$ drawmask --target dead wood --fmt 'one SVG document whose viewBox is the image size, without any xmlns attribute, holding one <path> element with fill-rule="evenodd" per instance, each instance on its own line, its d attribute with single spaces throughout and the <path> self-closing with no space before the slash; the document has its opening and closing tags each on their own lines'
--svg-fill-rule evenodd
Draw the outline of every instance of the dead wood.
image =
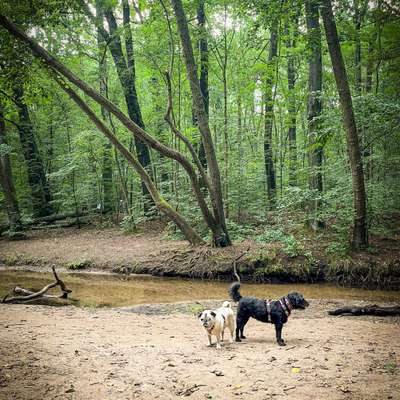
<svg viewBox="0 0 400 400">
<path fill-rule="evenodd" d="M 396 306 L 390 307 L 380 307 L 376 305 L 367 305 L 363 307 L 345 307 L 330 311 L 328 311 L 328 315 L 344 315 L 346 314 L 358 316 L 363 315 L 386 316 L 395 316 L 400 315 L 400 307 Z"/>
<path fill-rule="evenodd" d="M 24 303 L 32 301 L 39 299 L 52 299 L 57 298 L 66 299 L 68 298 L 68 294 L 72 292 L 71 290 L 67 288 L 65 284 L 58 276 L 56 272 L 54 267 L 52 267 L 53 275 L 54 273 L 55 282 L 49 284 L 37 292 L 34 292 L 24 288 L 19 287 L 15 287 L 12 291 L 16 294 L 22 294 L 22 296 L 9 297 L 9 295 L 7 295 L 3 298 L 2 303 Z M 55 286 L 59 286 L 62 292 L 60 295 L 47 295 L 46 292 L 52 288 L 57 287 Z"/>
<path fill-rule="evenodd" d="M 233 260 L 233 272 L 236 278 L 239 283 L 241 281 L 237 271 L 237 263 L 250 249 L 250 245 L 244 252 Z"/>
</svg>

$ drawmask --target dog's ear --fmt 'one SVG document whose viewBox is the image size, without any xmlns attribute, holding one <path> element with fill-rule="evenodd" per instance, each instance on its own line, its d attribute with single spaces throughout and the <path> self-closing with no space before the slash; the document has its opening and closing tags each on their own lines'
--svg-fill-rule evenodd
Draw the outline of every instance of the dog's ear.
<svg viewBox="0 0 400 400">
<path fill-rule="evenodd" d="M 210 314 L 214 317 L 216 317 L 216 313 L 213 311 L 212 310 Z"/>
<path fill-rule="evenodd" d="M 200 318 L 202 316 L 203 312 L 204 311 L 202 311 L 198 313 L 197 317 Z"/>
</svg>

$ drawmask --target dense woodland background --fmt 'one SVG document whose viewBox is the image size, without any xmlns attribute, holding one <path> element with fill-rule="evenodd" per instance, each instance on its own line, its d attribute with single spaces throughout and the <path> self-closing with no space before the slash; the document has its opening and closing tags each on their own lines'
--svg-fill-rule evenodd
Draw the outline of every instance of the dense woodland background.
<svg viewBox="0 0 400 400">
<path fill-rule="evenodd" d="M 87 92 L 78 90 L 66 75 L 32 51 L 8 29 L 0 28 L 0 91 L 1 219 L 9 236 L 52 214 L 91 215 L 104 226 L 117 223 L 127 232 L 133 232 L 141 221 L 166 217 L 168 237 L 188 238 L 192 243 L 211 240 L 218 246 L 230 245 L 230 241 L 253 237 L 260 242 L 281 241 L 290 255 L 301 251 L 301 241 L 312 231 L 330 239 L 329 252 L 347 252 L 351 243 L 358 249 L 366 248 L 373 242 L 352 237 L 353 226 L 358 223 L 354 205 L 354 171 L 360 166 L 366 194 L 366 230 L 370 238 L 393 234 L 400 208 L 400 8 L 395 0 L 354 0 L 332 1 L 333 15 L 320 15 L 330 7 L 330 0 L 285 0 L 183 1 L 186 19 L 180 19 L 181 0 L 170 0 L 26 1 L 1 1 L 0 12 L 81 79 L 125 113 L 135 124 L 131 131 L 106 104 L 100 104 Z M 336 81 L 325 33 L 329 21 L 337 25 L 339 43 L 345 64 L 357 129 L 358 149 L 350 147 L 337 88 L 345 81 Z M 93 110 L 103 128 L 96 126 L 76 103 L 79 99 Z M 139 125 L 157 144 L 147 145 L 132 134 Z M 191 64 L 183 34 L 187 25 L 197 67 Z M 134 161 L 116 149 L 105 136 L 110 133 L 129 151 Z M 361 161 L 354 165 L 348 157 L 358 151 Z M 196 103 L 196 89 L 201 90 L 202 104 Z M 159 143 L 172 152 L 159 151 Z M 147 184 L 142 184 L 138 171 Z"/>
</svg>

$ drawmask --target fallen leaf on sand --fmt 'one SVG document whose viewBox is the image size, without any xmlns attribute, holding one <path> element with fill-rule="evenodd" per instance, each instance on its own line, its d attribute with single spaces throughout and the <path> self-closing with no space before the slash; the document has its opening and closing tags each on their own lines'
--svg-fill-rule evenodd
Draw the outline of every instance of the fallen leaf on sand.
<svg viewBox="0 0 400 400">
<path fill-rule="evenodd" d="M 298 367 L 294 367 L 291 369 L 292 373 L 299 373 L 300 372 L 300 368 Z"/>
</svg>

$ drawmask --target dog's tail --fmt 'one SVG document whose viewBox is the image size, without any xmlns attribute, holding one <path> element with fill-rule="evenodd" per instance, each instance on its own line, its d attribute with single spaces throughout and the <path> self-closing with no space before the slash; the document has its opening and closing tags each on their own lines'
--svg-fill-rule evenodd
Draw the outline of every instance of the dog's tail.
<svg viewBox="0 0 400 400">
<path fill-rule="evenodd" d="M 224 301 L 222 305 L 222 307 L 229 308 L 231 308 L 231 303 L 228 301 Z"/>
<path fill-rule="evenodd" d="M 236 302 L 240 301 L 240 300 L 242 297 L 239 291 L 241 284 L 240 286 L 240 282 L 234 282 L 229 289 L 229 293 L 232 299 Z"/>
</svg>

